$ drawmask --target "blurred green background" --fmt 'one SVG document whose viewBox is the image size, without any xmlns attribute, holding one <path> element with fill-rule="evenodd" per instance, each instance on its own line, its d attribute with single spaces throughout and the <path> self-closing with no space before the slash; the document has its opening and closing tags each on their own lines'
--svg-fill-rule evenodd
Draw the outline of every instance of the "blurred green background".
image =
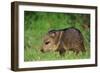
<svg viewBox="0 0 100 73">
<path fill-rule="evenodd" d="M 67 59 L 65 60 L 76 59 L 85 59 L 90 58 L 90 16 L 89 14 L 85 14 L 69 13 L 64 13 L 48 12 L 38 12 L 28 11 L 24 11 L 24 61 L 32 61 L 49 60 L 60 60 Z M 74 27 L 80 30 L 83 35 L 84 39 L 84 43 L 86 51 L 83 55 L 83 53 L 79 53 L 77 56 L 74 52 L 70 51 L 69 53 L 65 53 L 65 56 L 60 56 L 58 52 L 50 52 L 44 53 L 40 52 L 40 48 L 41 48 L 43 42 L 42 41 L 42 40 L 44 36 L 49 30 L 56 29 L 61 29 L 68 28 L 70 27 Z"/>
</svg>

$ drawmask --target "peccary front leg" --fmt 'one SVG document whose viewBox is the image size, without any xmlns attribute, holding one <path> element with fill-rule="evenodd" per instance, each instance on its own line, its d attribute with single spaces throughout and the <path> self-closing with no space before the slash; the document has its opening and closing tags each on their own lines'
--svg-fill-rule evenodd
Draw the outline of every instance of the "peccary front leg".
<svg viewBox="0 0 100 73">
<path fill-rule="evenodd" d="M 62 57 L 63 56 L 65 55 L 65 51 L 67 51 L 63 48 L 61 48 L 59 49 L 59 53 Z"/>
</svg>

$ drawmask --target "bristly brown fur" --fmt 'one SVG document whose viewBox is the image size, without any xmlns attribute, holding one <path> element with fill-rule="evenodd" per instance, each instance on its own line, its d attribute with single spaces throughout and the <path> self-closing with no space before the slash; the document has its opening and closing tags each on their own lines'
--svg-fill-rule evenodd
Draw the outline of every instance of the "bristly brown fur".
<svg viewBox="0 0 100 73">
<path fill-rule="evenodd" d="M 59 52 L 61 55 L 65 53 L 66 51 L 70 51 L 71 50 L 77 53 L 78 54 L 81 50 L 82 52 L 85 51 L 84 42 L 83 36 L 82 33 L 77 29 L 72 27 L 70 28 L 63 29 L 57 30 L 52 30 L 48 32 L 48 35 L 46 35 L 48 38 L 50 42 L 49 45 L 45 45 L 45 44 L 42 46 L 46 48 L 41 48 L 46 51 L 46 50 L 53 51 L 51 50 L 55 51 L 59 51 Z M 54 34 L 54 36 L 53 37 L 49 36 L 51 35 Z"/>
</svg>

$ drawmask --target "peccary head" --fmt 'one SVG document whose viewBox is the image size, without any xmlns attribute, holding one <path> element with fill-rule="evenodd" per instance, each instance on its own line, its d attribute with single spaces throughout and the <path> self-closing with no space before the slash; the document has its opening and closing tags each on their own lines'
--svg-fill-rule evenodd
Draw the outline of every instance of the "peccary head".
<svg viewBox="0 0 100 73">
<path fill-rule="evenodd" d="M 51 31 L 49 31 L 45 36 L 43 40 L 43 44 L 41 50 L 42 52 L 55 51 L 57 48 L 57 44 L 56 46 L 58 32 L 57 32 L 53 30 Z"/>
</svg>

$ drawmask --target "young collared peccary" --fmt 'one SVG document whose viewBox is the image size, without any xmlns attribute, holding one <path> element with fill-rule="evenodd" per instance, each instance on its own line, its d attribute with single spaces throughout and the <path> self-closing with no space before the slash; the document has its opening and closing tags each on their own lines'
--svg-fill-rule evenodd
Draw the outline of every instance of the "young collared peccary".
<svg viewBox="0 0 100 73">
<path fill-rule="evenodd" d="M 52 30 L 48 32 L 45 36 L 43 40 L 43 43 L 41 51 L 43 52 L 54 51 L 58 51 L 60 54 L 61 55 L 65 53 L 66 51 L 70 51 L 71 50 L 75 52 L 77 54 L 80 52 L 84 52 L 85 50 L 84 44 L 84 40 L 82 35 L 80 31 L 78 29 L 74 28 L 65 28 L 67 29 L 56 30 Z"/>
</svg>

